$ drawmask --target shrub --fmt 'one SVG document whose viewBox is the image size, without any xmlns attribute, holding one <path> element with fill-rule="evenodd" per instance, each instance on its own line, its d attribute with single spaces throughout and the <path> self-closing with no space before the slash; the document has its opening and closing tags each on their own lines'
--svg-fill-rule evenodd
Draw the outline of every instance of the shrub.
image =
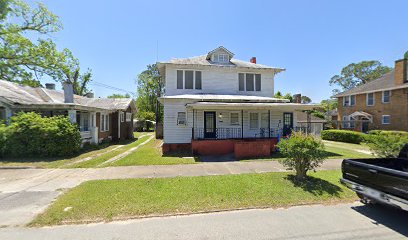
<svg viewBox="0 0 408 240">
<path fill-rule="evenodd" d="M 1 158 L 4 154 L 5 149 L 6 145 L 6 139 L 7 129 L 5 125 L 0 123 L 0 156 Z"/>
<path fill-rule="evenodd" d="M 325 140 L 337 141 L 342 142 L 352 143 L 359 144 L 365 140 L 366 136 L 364 133 L 354 131 L 346 130 L 323 130 L 321 133 L 321 138 Z"/>
<path fill-rule="evenodd" d="M 295 169 L 296 173 L 296 177 L 299 181 L 306 177 L 307 171 L 312 170 L 316 168 L 322 163 L 325 156 L 324 145 L 321 140 L 317 138 L 312 135 L 299 132 L 295 132 L 287 139 L 280 141 L 277 146 L 279 150 L 285 158 L 279 161 L 281 163 L 285 166 Z"/>
<path fill-rule="evenodd" d="M 81 137 L 77 125 L 70 122 L 68 118 L 62 116 L 48 117 L 41 117 L 41 115 L 34 113 L 19 113 L 19 114 L 11 118 L 11 124 L 7 127 L 6 150 L 5 148 L 6 154 L 14 157 L 45 156 L 51 157 L 58 156 L 69 156 L 75 154 L 80 150 L 81 142 Z"/>
<path fill-rule="evenodd" d="M 370 137 L 366 139 L 366 143 L 375 154 L 380 157 L 397 157 L 404 144 L 408 143 L 408 133 L 400 131 L 385 131 L 375 130 L 370 132 Z"/>
</svg>

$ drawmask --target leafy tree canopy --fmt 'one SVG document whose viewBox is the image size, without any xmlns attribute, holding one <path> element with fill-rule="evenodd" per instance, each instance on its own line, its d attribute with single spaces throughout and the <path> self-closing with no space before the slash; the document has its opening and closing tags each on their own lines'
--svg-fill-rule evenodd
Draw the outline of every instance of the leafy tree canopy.
<svg viewBox="0 0 408 240">
<path fill-rule="evenodd" d="M 342 69 L 340 74 L 332 77 L 329 82 L 330 84 L 336 86 L 341 88 L 333 90 L 335 94 L 341 91 L 345 91 L 366 83 L 376 79 L 389 72 L 393 69 L 387 66 L 383 66 L 381 62 L 373 60 L 369 61 L 364 61 L 357 63 L 352 63 L 348 65 Z"/>
<path fill-rule="evenodd" d="M 307 104 L 308 104 L 312 102 L 311 98 L 310 98 L 307 96 L 301 96 L 301 99 L 302 103 Z"/>
<path fill-rule="evenodd" d="M 138 96 L 136 100 L 138 111 L 137 118 L 144 120 L 161 121 L 163 112 L 161 107 L 157 107 L 157 99 L 161 96 L 163 92 L 163 88 L 159 71 L 156 64 L 151 64 L 153 65 L 148 65 L 146 70 L 139 74 L 137 80 L 137 86 Z M 158 116 L 155 115 L 157 109 Z"/>
<path fill-rule="evenodd" d="M 126 93 L 128 94 L 113 94 L 107 97 L 110 98 L 131 98 L 130 94 Z"/>
<path fill-rule="evenodd" d="M 57 50 L 55 43 L 50 39 L 43 38 L 62 29 L 62 24 L 57 16 L 48 10 L 44 4 L 40 3 L 34 8 L 20 0 L 0 0 L 0 79 L 16 82 L 27 85 L 34 86 L 40 86 L 39 80 L 43 75 L 47 75 L 56 81 L 67 81 L 74 84 L 74 90 L 76 94 L 83 95 L 87 93 L 86 85 L 91 79 L 91 74 L 90 70 L 82 74 L 80 72 L 79 61 L 73 55 L 69 49 L 65 49 L 61 52 Z"/>
</svg>

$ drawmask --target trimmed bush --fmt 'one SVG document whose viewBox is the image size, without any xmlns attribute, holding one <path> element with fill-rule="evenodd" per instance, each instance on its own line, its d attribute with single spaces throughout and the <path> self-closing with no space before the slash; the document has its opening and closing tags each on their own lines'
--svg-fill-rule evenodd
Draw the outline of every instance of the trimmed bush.
<svg viewBox="0 0 408 240">
<path fill-rule="evenodd" d="M 367 135 L 363 133 L 354 131 L 346 130 L 323 130 L 321 133 L 321 138 L 325 140 L 335 141 L 351 143 L 359 144 L 364 141 L 365 141 Z"/>
<path fill-rule="evenodd" d="M 393 131 L 377 130 L 372 130 L 368 132 L 371 135 L 380 135 L 378 134 L 389 135 L 404 136 L 408 137 L 408 132 L 404 131 Z"/>
<path fill-rule="evenodd" d="M 5 124 L 1 124 L 0 122 L 0 156 L 1 158 L 4 154 L 5 149 L 6 145 L 6 131 L 7 129 Z"/>
<path fill-rule="evenodd" d="M 296 173 L 296 179 L 303 180 L 306 176 L 308 170 L 313 170 L 322 164 L 325 157 L 324 145 L 321 140 L 310 134 L 306 134 L 301 132 L 294 132 L 289 138 L 280 141 L 277 146 L 285 159 L 279 160 L 280 163 L 287 167 L 295 169 Z"/>
<path fill-rule="evenodd" d="M 366 140 L 366 143 L 375 154 L 380 157 L 397 157 L 400 151 L 405 144 L 408 143 L 408 132 L 402 131 L 391 131 L 377 130 L 373 130 L 369 132 L 369 136 Z"/>
<path fill-rule="evenodd" d="M 39 114 L 31 112 L 33 113 L 21 113 L 11 118 L 11 122 L 5 131 L 6 138 L 4 151 L 6 155 L 14 157 L 43 157 L 70 156 L 79 152 L 81 145 L 81 137 L 77 125 L 70 122 L 68 118 L 62 116 L 48 117 L 43 117 Z"/>
</svg>

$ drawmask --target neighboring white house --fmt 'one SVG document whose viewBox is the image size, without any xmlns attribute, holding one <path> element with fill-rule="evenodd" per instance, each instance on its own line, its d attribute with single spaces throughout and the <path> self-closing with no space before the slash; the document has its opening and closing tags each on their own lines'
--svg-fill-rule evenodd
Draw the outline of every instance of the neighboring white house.
<svg viewBox="0 0 408 240">
<path fill-rule="evenodd" d="M 159 99 L 164 108 L 164 143 L 163 148 L 164 152 L 181 148 L 192 148 L 195 154 L 221 154 L 235 151 L 236 157 L 242 157 L 233 149 L 237 148 L 236 143 L 251 142 L 255 139 L 271 139 L 275 140 L 282 136 L 288 135 L 297 125 L 296 115 L 298 111 L 311 109 L 316 105 L 291 103 L 287 100 L 274 98 L 274 76 L 286 69 L 271 67 L 255 63 L 257 58 L 252 58 L 249 62 L 233 59 L 234 54 L 223 47 L 219 47 L 205 55 L 184 59 L 173 59 L 168 62 L 158 62 L 159 71 L 165 82 L 165 94 Z M 221 150 L 217 149 L 222 145 L 226 145 Z M 203 150 L 203 148 L 212 149 L 212 151 Z M 202 147 L 197 149 L 198 144 Z M 209 145 L 214 142 L 214 146 Z"/>
</svg>

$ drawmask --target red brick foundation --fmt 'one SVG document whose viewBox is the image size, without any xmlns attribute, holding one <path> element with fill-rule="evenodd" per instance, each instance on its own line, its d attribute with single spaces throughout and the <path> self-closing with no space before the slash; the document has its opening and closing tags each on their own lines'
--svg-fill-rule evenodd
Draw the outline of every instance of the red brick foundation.
<svg viewBox="0 0 408 240">
<path fill-rule="evenodd" d="M 167 154 L 172 152 L 183 151 L 191 151 L 191 144 L 189 143 L 179 143 L 181 144 L 175 143 L 177 144 L 163 144 L 162 146 L 162 150 L 163 154 Z"/>
<path fill-rule="evenodd" d="M 192 151 L 194 155 L 222 155 L 232 153 L 234 152 L 234 140 L 193 140 L 192 143 Z"/>
</svg>

